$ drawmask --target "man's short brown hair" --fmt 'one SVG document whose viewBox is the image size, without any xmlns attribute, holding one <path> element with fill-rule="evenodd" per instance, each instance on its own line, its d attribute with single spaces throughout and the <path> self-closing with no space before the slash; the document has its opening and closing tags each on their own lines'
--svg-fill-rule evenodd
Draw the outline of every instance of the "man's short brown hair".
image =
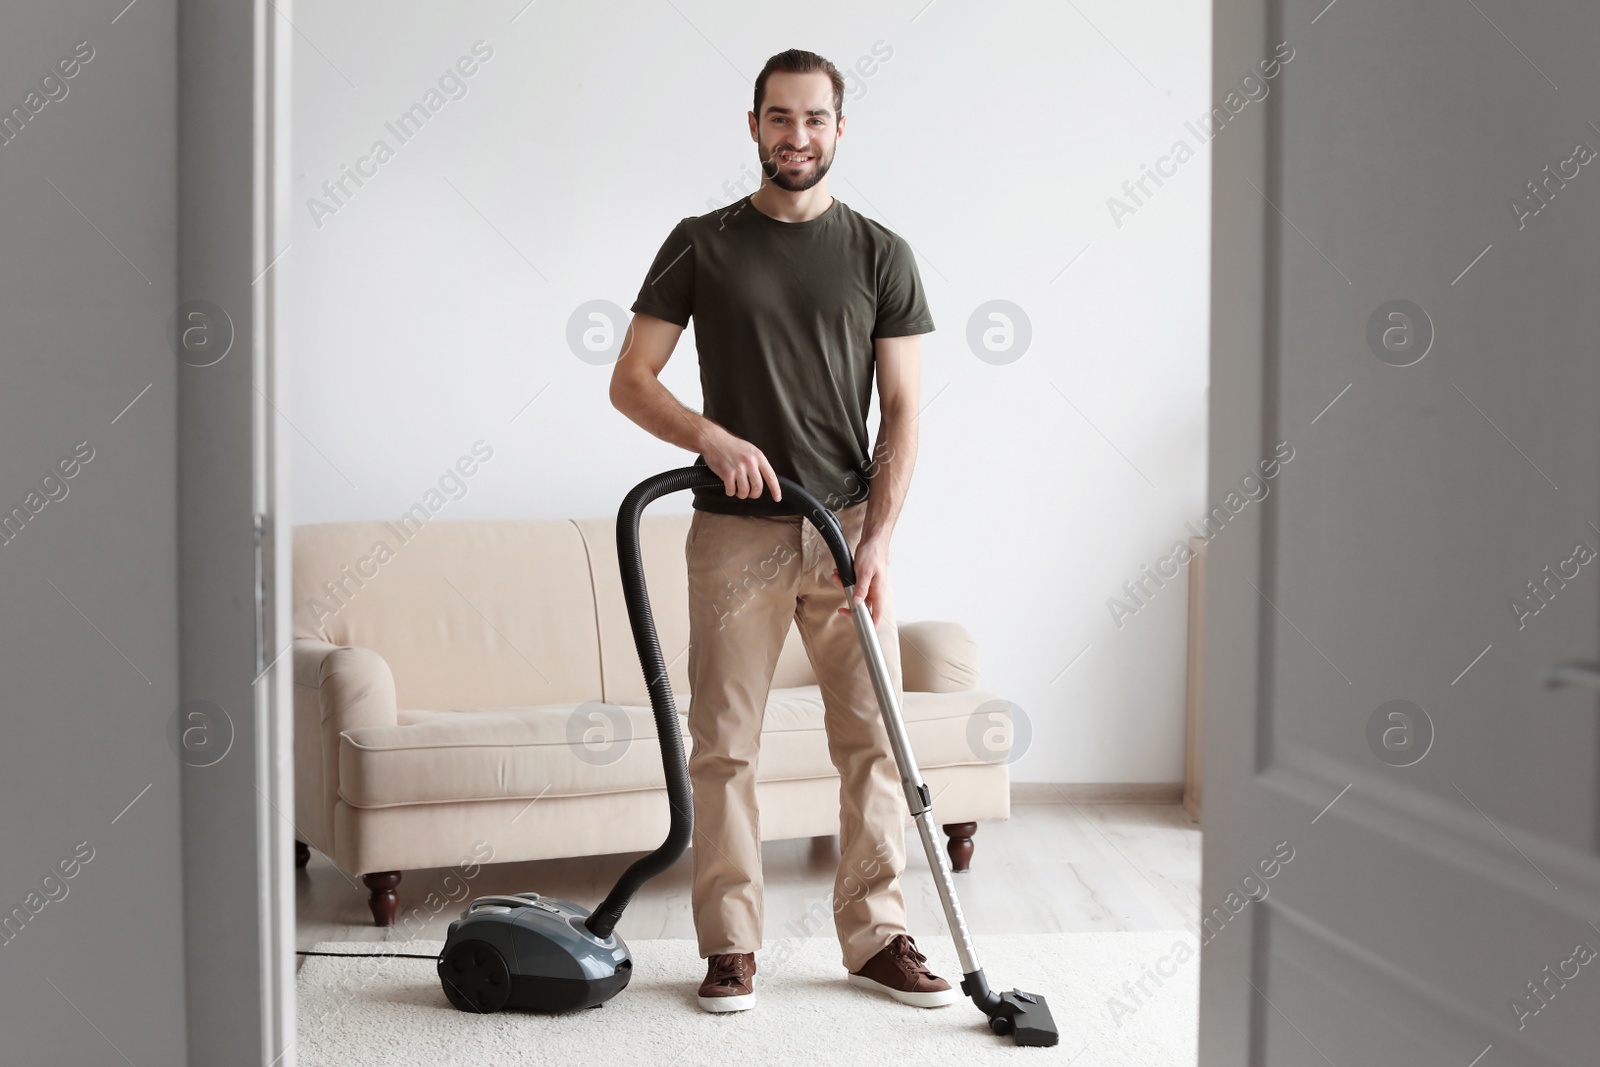
<svg viewBox="0 0 1600 1067">
<path fill-rule="evenodd" d="M 842 106 L 845 84 L 843 77 L 833 63 L 818 54 L 805 50 L 791 49 L 772 56 L 766 63 L 755 82 L 754 97 L 754 111 L 758 124 L 762 119 L 762 101 L 768 77 L 775 71 L 800 74 L 819 72 L 827 74 L 832 84 L 835 124 L 842 115 Z"/>
</svg>

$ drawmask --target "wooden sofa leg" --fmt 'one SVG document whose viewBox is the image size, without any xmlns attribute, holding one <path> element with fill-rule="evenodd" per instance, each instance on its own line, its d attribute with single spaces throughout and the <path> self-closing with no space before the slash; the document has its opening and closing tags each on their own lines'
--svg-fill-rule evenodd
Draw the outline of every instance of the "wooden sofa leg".
<svg viewBox="0 0 1600 1067">
<path fill-rule="evenodd" d="M 295 865 L 297 869 L 303 869 L 307 866 L 310 856 L 310 849 L 307 843 L 296 839 L 295 844 Z"/>
<path fill-rule="evenodd" d="M 363 875 L 362 881 L 370 891 L 369 904 L 376 926 L 383 927 L 394 926 L 398 908 L 398 895 L 396 890 L 401 880 L 401 871 L 371 873 Z"/>
<path fill-rule="evenodd" d="M 943 824 L 943 830 L 948 835 L 947 850 L 954 873 L 968 872 L 974 847 L 972 837 L 978 827 L 975 822 Z"/>
</svg>

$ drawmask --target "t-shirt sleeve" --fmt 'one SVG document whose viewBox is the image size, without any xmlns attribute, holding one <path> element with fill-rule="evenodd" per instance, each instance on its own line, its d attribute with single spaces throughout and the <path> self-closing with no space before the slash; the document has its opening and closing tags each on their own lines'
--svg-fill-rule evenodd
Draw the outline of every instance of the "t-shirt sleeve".
<svg viewBox="0 0 1600 1067">
<path fill-rule="evenodd" d="M 695 274 L 695 257 L 685 217 L 677 223 L 660 248 L 649 270 L 631 309 L 634 313 L 644 313 L 686 327 L 689 321 L 693 305 Z"/>
<path fill-rule="evenodd" d="M 882 259 L 877 276 L 878 291 L 877 314 L 871 338 L 904 336 L 927 333 L 935 329 L 924 288 L 909 243 L 895 234 L 887 255 Z"/>
</svg>

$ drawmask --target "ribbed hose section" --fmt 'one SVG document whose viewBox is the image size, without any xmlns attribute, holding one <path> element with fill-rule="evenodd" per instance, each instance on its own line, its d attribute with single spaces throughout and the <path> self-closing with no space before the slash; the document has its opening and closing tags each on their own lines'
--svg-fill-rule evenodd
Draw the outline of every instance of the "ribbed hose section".
<svg viewBox="0 0 1600 1067">
<path fill-rule="evenodd" d="M 602 940 L 611 934 L 632 897 L 645 882 L 669 869 L 690 845 L 693 829 L 692 794 L 676 706 L 650 606 L 639 540 L 640 519 L 646 506 L 661 496 L 696 487 L 723 487 L 723 480 L 707 467 L 698 465 L 665 472 L 641 482 L 624 499 L 617 517 L 617 545 L 623 590 L 634 639 L 648 687 L 663 763 L 671 813 L 670 831 L 662 845 L 629 866 L 603 902 L 591 913 L 584 926 Z M 827 542 L 845 586 L 855 585 L 852 555 L 835 515 L 795 481 L 779 476 L 784 504 L 790 511 L 807 517 Z"/>
</svg>

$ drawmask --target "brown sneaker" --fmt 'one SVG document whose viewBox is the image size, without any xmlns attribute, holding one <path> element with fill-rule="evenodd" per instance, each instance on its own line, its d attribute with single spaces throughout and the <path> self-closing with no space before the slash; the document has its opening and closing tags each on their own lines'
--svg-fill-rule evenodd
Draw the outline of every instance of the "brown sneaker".
<svg viewBox="0 0 1600 1067">
<path fill-rule="evenodd" d="M 707 975 L 698 992 L 698 1004 L 705 1010 L 713 1012 L 726 1012 L 743 1010 L 753 1007 L 755 1001 L 754 980 L 756 966 L 754 953 L 712 954 L 708 959 Z"/>
<path fill-rule="evenodd" d="M 849 972 L 849 984 L 885 993 L 904 1003 L 920 1007 L 937 1007 L 953 1003 L 959 998 L 948 982 L 932 974 L 926 966 L 926 958 L 915 947 L 913 939 L 909 935 L 901 934 L 896 936 L 858 971 Z"/>
</svg>

